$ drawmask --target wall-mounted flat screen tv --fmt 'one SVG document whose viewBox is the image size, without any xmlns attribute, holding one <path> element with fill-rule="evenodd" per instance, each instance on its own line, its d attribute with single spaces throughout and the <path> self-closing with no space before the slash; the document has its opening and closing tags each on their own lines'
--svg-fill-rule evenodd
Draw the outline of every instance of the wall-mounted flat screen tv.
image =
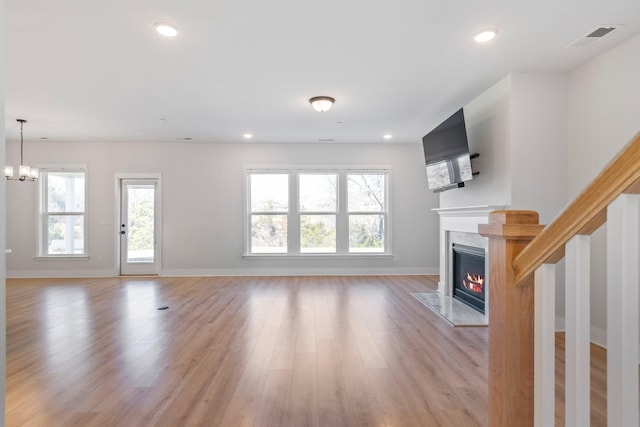
<svg viewBox="0 0 640 427">
<path fill-rule="evenodd" d="M 464 187 L 464 182 L 474 179 L 472 170 L 463 109 L 460 109 L 422 138 L 429 189 L 438 192 L 460 187 Z"/>
</svg>

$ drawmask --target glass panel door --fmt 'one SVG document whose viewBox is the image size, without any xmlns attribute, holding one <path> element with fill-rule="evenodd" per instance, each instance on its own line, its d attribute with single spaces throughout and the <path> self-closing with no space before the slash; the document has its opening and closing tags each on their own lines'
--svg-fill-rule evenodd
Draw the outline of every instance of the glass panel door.
<svg viewBox="0 0 640 427">
<path fill-rule="evenodd" d="M 120 234 L 120 269 L 122 275 L 137 275 L 158 274 L 157 249 L 156 198 L 157 180 L 147 180 L 127 179 L 121 181 L 121 203 Z"/>
</svg>

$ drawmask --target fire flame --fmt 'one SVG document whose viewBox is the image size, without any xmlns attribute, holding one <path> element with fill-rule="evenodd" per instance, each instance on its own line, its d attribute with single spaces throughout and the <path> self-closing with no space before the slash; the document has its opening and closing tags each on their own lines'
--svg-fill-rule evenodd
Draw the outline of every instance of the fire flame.
<svg viewBox="0 0 640 427">
<path fill-rule="evenodd" d="M 484 284 L 485 280 L 481 275 L 466 273 L 467 279 L 462 281 L 465 288 L 472 292 L 480 294 L 483 293 Z"/>
</svg>

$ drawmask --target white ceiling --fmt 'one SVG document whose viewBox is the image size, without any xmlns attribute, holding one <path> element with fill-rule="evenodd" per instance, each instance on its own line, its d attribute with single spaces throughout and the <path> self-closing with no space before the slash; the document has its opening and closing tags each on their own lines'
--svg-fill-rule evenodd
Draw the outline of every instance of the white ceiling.
<svg viewBox="0 0 640 427">
<path fill-rule="evenodd" d="M 25 141 L 36 141 L 45 136 L 51 141 L 173 141 L 189 137 L 196 141 L 239 143 L 247 131 L 254 134 L 253 142 L 315 142 L 328 138 L 340 142 L 383 142 L 382 134 L 393 133 L 392 143 L 416 142 L 435 125 L 509 73 L 516 71 L 566 71 L 640 32 L 640 0 L 385 0 L 216 0 L 53 0 L 5 0 L 6 74 L 6 120 L 8 141 L 20 139 L 16 118 L 26 118 Z M 602 24 L 623 26 L 589 48 L 566 48 L 569 44 Z M 182 31 L 174 40 L 160 37 L 151 26 L 156 21 L 173 21 Z M 325 95 L 337 98 L 332 111 L 317 113 L 307 104 L 310 96 Z M 479 45 L 471 38 L 476 29 L 495 25 L 501 32 L 491 44 Z"/>
</svg>

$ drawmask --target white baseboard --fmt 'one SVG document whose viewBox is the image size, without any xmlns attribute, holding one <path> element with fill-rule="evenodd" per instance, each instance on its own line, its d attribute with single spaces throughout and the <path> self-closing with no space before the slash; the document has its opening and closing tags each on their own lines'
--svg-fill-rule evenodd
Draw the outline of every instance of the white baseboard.
<svg viewBox="0 0 640 427">
<path fill-rule="evenodd" d="M 78 278 L 101 277 L 112 277 L 116 276 L 115 271 L 110 269 L 106 270 L 90 269 L 67 269 L 63 270 L 6 270 L 6 279 L 19 278 Z"/>
<path fill-rule="evenodd" d="M 601 347 L 606 348 L 607 342 L 606 335 L 606 331 L 600 328 L 598 328 L 593 326 L 590 328 L 590 332 L 591 342 Z"/>
<path fill-rule="evenodd" d="M 286 268 L 257 268 L 249 269 L 245 268 L 229 269 L 163 269 L 160 276 L 173 277 L 226 276 L 324 276 L 359 275 L 438 275 L 438 267 L 410 267 L 406 268 L 398 267 L 381 267 L 379 268 L 302 268 L 298 269 Z M 6 278 L 70 278 L 93 277 L 114 277 L 119 276 L 115 270 L 73 269 L 63 270 L 7 270 Z"/>
<path fill-rule="evenodd" d="M 244 268 L 238 269 L 163 269 L 162 276 L 173 277 L 214 276 L 316 276 L 367 275 L 371 276 L 378 275 L 433 275 L 438 274 L 438 267 L 424 268 L 420 267 L 414 268 L 401 268 L 393 267 L 387 268 L 383 267 L 381 268 L 302 268 L 298 269 L 288 268 L 258 268 L 248 269 Z"/>
<path fill-rule="evenodd" d="M 591 342 L 601 347 L 606 348 L 606 331 L 602 329 L 597 327 L 591 326 L 590 331 L 590 338 Z M 563 332 L 566 330 L 565 325 L 565 317 L 556 317 L 556 326 L 555 328 L 556 332 Z"/>
</svg>

